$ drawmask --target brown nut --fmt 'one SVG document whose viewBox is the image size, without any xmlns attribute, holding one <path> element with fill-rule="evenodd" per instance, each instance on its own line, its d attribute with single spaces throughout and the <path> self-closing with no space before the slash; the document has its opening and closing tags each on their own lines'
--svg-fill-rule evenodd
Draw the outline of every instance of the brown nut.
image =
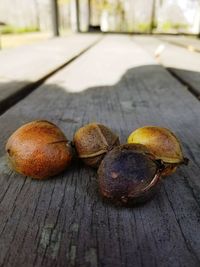
<svg viewBox="0 0 200 267">
<path fill-rule="evenodd" d="M 159 187 L 161 179 L 160 179 L 163 166 L 158 160 L 158 163 L 155 159 L 153 155 L 151 155 L 147 149 L 141 145 L 133 144 L 127 144 L 116 147 L 107 154 L 102 161 L 98 170 L 98 180 L 99 190 L 102 196 L 116 204 L 120 204 L 129 206 L 146 201 L 155 195 Z"/>
<path fill-rule="evenodd" d="M 74 144 L 79 158 L 81 158 L 85 164 L 94 167 L 98 167 L 103 158 L 107 152 L 113 148 L 114 146 L 119 145 L 119 139 L 117 135 L 112 132 L 109 128 L 101 124 L 97 123 L 90 123 L 81 128 L 77 130 L 74 136 Z"/>
<path fill-rule="evenodd" d="M 144 126 L 146 127 L 139 128 L 132 132 L 128 138 L 128 143 L 135 143 L 145 145 L 151 152 L 155 157 L 157 159 L 162 160 L 165 165 L 165 169 L 163 171 L 162 176 L 166 176 L 171 174 L 176 171 L 177 166 L 181 164 L 187 164 L 188 160 L 187 159 L 183 157 L 183 154 L 180 142 L 173 132 L 172 133 L 169 129 L 160 127 L 152 126 Z"/>
<path fill-rule="evenodd" d="M 8 157 L 9 162 L 13 170 L 23 175 L 31 177 L 37 179 L 42 179 L 50 177 L 56 175 L 61 172 L 70 165 L 72 157 L 71 149 L 65 136 L 62 132 L 57 126 L 50 122 L 42 120 L 36 120 L 38 121 L 33 121 L 22 126 L 13 133 L 8 140 L 6 146 L 6 150 Z"/>
</svg>

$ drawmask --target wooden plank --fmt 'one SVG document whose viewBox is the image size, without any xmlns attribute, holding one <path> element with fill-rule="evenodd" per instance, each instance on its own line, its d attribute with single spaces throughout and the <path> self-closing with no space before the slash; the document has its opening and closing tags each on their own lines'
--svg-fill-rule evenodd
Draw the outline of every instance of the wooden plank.
<svg viewBox="0 0 200 267">
<path fill-rule="evenodd" d="M 168 68 L 171 72 L 190 88 L 190 89 L 198 98 L 200 95 L 200 74 L 199 76 L 200 68 L 200 54 L 172 44 L 164 41 L 164 37 L 162 40 L 152 37 L 142 37 L 138 36 L 134 37 L 134 41 L 141 45 L 144 48 L 152 55 L 157 58 L 157 62 L 163 65 Z"/>
<path fill-rule="evenodd" d="M 59 68 L 72 60 L 87 49 L 101 38 L 100 35 L 74 35 L 62 38 L 57 38 L 33 45 L 10 50 L 5 50 L 0 53 L 0 113 L 17 101 L 20 97 L 30 91 L 35 82 L 37 83 Z"/>
<path fill-rule="evenodd" d="M 198 38 L 194 37 L 178 36 L 162 36 L 158 38 L 161 40 L 163 40 L 168 42 L 185 48 L 189 50 L 189 51 L 193 51 L 200 52 L 200 40 Z"/>
<path fill-rule="evenodd" d="M 169 71 L 176 77 L 184 84 L 188 87 L 191 92 L 199 99 L 200 99 L 200 77 L 199 72 L 195 71 L 185 70 L 173 68 L 169 68 Z"/>
<path fill-rule="evenodd" d="M 199 234 L 200 224 L 199 218 L 200 214 L 199 149 L 199 119 L 200 106 L 198 101 L 175 79 L 164 69 L 160 66 L 153 64 L 153 60 L 127 37 L 107 37 L 81 57 L 50 79 L 41 87 L 9 110 L 0 117 L 1 140 L 0 147 L 1 158 L 0 165 L 0 265 L 6 266 L 94 266 L 115 267 L 128 266 L 200 266 L 200 238 Z M 84 124 L 94 120 L 108 125 L 121 136 L 121 141 L 125 142 L 128 135 L 134 128 L 147 124 L 156 124 L 171 128 L 182 140 L 186 154 L 192 159 L 188 168 L 182 167 L 173 177 L 166 179 L 159 194 L 151 201 L 145 205 L 133 208 L 117 208 L 102 202 L 97 192 L 96 177 L 96 171 L 75 162 L 72 168 L 56 178 L 45 181 L 35 181 L 28 178 L 24 178 L 8 170 L 4 160 L 3 146 L 10 133 L 16 129 L 21 124 L 36 118 L 45 118 L 57 123 L 71 140 L 75 130 Z M 93 75 L 96 70 L 101 72 L 95 86 Z M 107 72 L 112 65 L 114 74 L 110 81 Z M 83 84 L 91 84 L 92 87 L 84 88 L 77 83 Z M 92 79 L 88 82 L 83 79 L 85 75 Z M 103 84 L 103 76 L 109 85 Z M 69 86 L 65 79 L 70 82 Z"/>
<path fill-rule="evenodd" d="M 192 58 L 186 63 L 189 63 L 189 70 L 188 68 L 188 64 L 186 69 L 184 69 L 170 68 L 170 71 L 183 82 L 188 86 L 189 86 L 193 93 L 199 98 L 200 98 L 200 74 L 199 76 L 200 67 L 194 69 L 196 70 L 190 70 L 190 66 L 194 64 L 193 63 Z M 160 39 L 175 45 L 186 48 L 190 53 L 188 53 L 188 57 L 190 57 L 192 53 L 194 58 L 197 54 L 192 52 L 199 52 L 200 52 L 200 40 L 194 37 L 176 36 L 164 36 L 160 38 L 158 39 Z"/>
</svg>

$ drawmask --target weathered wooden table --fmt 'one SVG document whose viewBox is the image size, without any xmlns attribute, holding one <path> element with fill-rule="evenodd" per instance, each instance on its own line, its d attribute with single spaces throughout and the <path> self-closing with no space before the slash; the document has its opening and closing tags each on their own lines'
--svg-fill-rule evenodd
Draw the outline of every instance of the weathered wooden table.
<svg viewBox="0 0 200 267">
<path fill-rule="evenodd" d="M 74 43 L 73 54 L 81 55 L 67 65 L 70 56 L 64 50 L 54 71 L 61 66 L 66 66 L 44 81 L 44 77 L 49 77 L 46 67 L 56 55 L 56 49 L 53 53 L 43 50 L 50 57 L 47 65 L 36 50 L 34 65 L 30 65 L 31 71 L 27 71 L 31 61 L 22 57 L 22 67 L 20 60 L 14 63 L 18 70 L 23 67 L 17 79 L 0 74 L 0 101 L 5 105 L 1 108 L 0 125 L 1 140 L 0 145 L 0 266 L 5 267 L 57 266 L 106 267 L 170 266 L 191 267 L 200 266 L 200 126 L 200 103 L 190 90 L 154 60 L 148 41 L 137 40 L 130 36 L 93 36 L 83 42 L 83 34 Z M 72 139 L 74 131 L 88 122 L 97 121 L 107 125 L 120 135 L 121 142 L 126 142 L 126 138 L 133 129 L 145 125 L 158 125 L 168 127 L 174 131 L 182 141 L 185 153 L 190 159 L 189 167 L 180 167 L 177 173 L 165 180 L 160 191 L 154 199 L 142 206 L 131 208 L 120 208 L 104 203 L 99 196 L 96 181 L 96 172 L 76 161 L 73 166 L 57 177 L 44 181 L 38 181 L 23 177 L 9 170 L 6 164 L 4 148 L 6 140 L 13 131 L 22 124 L 35 119 L 47 119 L 57 124 L 65 133 L 68 138 Z M 9 67 L 0 65 L 5 72 L 9 73 Z M 59 39 L 55 45 L 59 51 Z M 68 44 L 66 39 L 66 51 L 69 51 Z M 65 42 L 60 38 L 63 48 Z M 24 68 L 25 77 L 21 77 Z M 36 86 L 39 79 L 40 86 Z M 196 58 L 200 55 L 196 52 Z"/>
</svg>

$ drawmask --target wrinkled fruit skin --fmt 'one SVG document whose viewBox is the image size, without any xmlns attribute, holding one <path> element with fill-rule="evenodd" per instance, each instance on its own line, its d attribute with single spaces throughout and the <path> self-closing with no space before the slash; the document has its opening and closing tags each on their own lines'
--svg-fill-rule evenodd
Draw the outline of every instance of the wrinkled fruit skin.
<svg viewBox="0 0 200 267">
<path fill-rule="evenodd" d="M 128 138 L 128 143 L 133 143 L 142 144 L 146 146 L 156 158 L 162 160 L 166 167 L 163 171 L 162 176 L 166 176 L 170 175 L 176 171 L 177 166 L 185 162 L 185 160 L 183 156 L 182 149 L 179 141 L 177 137 L 168 129 L 160 127 L 152 126 L 144 126 L 146 127 L 139 128 L 133 132 L 132 132 Z"/>
<path fill-rule="evenodd" d="M 21 127 L 12 134 L 8 140 L 6 146 L 6 150 L 9 162 L 13 170 L 23 175 L 31 177 L 37 179 L 42 179 L 50 177 L 56 175 L 61 172 L 70 165 L 72 157 L 71 149 L 65 136 L 57 126 L 50 122 L 41 120 L 42 121 L 34 121 L 26 124 Z"/>
<path fill-rule="evenodd" d="M 99 190 L 102 196 L 116 204 L 119 204 L 129 206 L 139 203 L 144 202 L 154 196 L 158 189 L 161 181 L 160 178 L 160 170 L 161 166 L 157 163 L 152 155 L 141 150 L 137 148 L 137 145 L 131 144 L 127 144 L 116 147 L 106 155 L 101 164 L 98 170 L 98 180 Z"/>
<path fill-rule="evenodd" d="M 76 131 L 73 141 L 79 158 L 81 158 L 84 163 L 89 166 L 96 168 L 98 167 L 105 155 L 105 154 L 115 146 L 120 144 L 118 136 L 114 133 L 107 127 L 101 124 L 97 123 L 91 123 L 89 124 L 84 126 Z"/>
</svg>

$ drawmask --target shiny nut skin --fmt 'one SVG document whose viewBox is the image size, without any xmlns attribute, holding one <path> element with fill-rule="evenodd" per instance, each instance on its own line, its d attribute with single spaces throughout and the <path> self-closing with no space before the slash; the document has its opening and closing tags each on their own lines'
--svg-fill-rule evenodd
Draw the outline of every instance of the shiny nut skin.
<svg viewBox="0 0 200 267">
<path fill-rule="evenodd" d="M 95 168 L 97 168 L 101 162 L 107 152 L 113 148 L 114 146 L 119 145 L 119 140 L 118 136 L 114 133 L 113 133 L 111 129 L 102 124 L 96 123 L 91 123 L 82 127 L 76 131 L 73 141 L 77 152 L 78 156 L 85 164 Z"/>
<path fill-rule="evenodd" d="M 158 162 L 154 158 L 149 152 L 147 152 L 145 147 L 141 149 L 142 146 L 131 144 L 127 144 L 116 147 L 107 154 L 103 160 L 98 170 L 98 179 L 99 191 L 102 196 L 115 204 L 119 205 L 125 205 L 130 206 L 139 203 L 144 202 L 151 198 L 157 191 L 161 182 L 160 175 L 163 166 Z"/>
<path fill-rule="evenodd" d="M 165 169 L 163 171 L 162 175 L 165 176 L 170 175 L 176 171 L 177 166 L 183 163 L 187 163 L 187 159 L 184 158 L 180 142 L 173 132 L 166 128 L 155 126 L 147 126 L 139 128 L 132 132 L 128 138 L 128 143 L 133 143 L 145 145 L 151 152 L 155 157 L 157 159 L 162 160 L 165 165 Z"/>
<path fill-rule="evenodd" d="M 70 165 L 72 157 L 71 149 L 65 136 L 62 132 L 57 126 L 50 122 L 42 120 L 36 120 L 28 123 L 22 126 L 13 133 L 8 140 L 6 146 L 6 150 L 9 162 L 12 169 L 21 174 L 25 176 L 29 176 L 36 179 L 42 179 L 50 177 L 58 174 L 66 169 Z"/>
</svg>

